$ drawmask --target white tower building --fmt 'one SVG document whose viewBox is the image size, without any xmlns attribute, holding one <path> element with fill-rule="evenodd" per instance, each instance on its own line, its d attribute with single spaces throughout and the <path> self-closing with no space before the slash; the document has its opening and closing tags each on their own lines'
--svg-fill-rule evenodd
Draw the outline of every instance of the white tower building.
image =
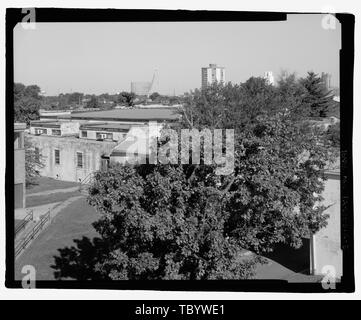
<svg viewBox="0 0 361 320">
<path fill-rule="evenodd" d="M 202 75 L 201 73 L 202 79 L 202 88 L 204 88 L 211 84 L 215 82 L 221 83 L 225 83 L 225 69 L 224 67 L 220 67 L 215 64 L 209 64 L 209 67 L 205 67 L 201 69 Z"/>
<path fill-rule="evenodd" d="M 264 79 L 265 79 L 267 84 L 272 85 L 276 84 L 275 83 L 274 77 L 272 71 L 266 71 L 264 74 Z"/>
</svg>

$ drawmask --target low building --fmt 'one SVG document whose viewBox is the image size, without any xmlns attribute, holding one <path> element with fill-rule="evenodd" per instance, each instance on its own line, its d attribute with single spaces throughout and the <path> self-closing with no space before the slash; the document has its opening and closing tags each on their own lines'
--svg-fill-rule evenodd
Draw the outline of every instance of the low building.
<svg viewBox="0 0 361 320">
<path fill-rule="evenodd" d="M 25 159 L 24 136 L 24 131 L 26 128 L 26 123 L 15 123 L 14 126 L 14 209 L 25 208 L 25 186 L 26 182 L 25 167 Z"/>
<path fill-rule="evenodd" d="M 161 124 L 177 121 L 179 116 L 174 109 L 156 108 L 152 109 L 116 109 L 104 111 L 74 112 L 67 114 L 42 114 L 40 120 L 31 122 L 29 133 L 26 137 L 39 155 L 41 154 L 44 165 L 40 170 L 40 175 L 67 181 L 82 182 L 95 171 L 104 170 L 110 162 L 114 148 L 125 140 L 129 132 L 137 127 L 147 125 L 151 121 Z"/>
<path fill-rule="evenodd" d="M 125 139 L 126 136 L 132 125 L 126 124 L 109 123 L 103 122 L 105 123 L 88 123 L 80 125 L 80 139 L 88 139 L 100 141 L 112 141 L 119 142 Z"/>
<path fill-rule="evenodd" d="M 112 149 L 117 145 L 117 141 L 100 141 L 92 139 L 81 139 L 77 136 L 65 136 L 37 135 L 30 134 L 26 137 L 42 157 L 44 167 L 40 169 L 40 175 L 66 181 L 81 182 L 94 172 L 101 169 L 101 166 L 109 159 L 109 155 Z"/>
</svg>

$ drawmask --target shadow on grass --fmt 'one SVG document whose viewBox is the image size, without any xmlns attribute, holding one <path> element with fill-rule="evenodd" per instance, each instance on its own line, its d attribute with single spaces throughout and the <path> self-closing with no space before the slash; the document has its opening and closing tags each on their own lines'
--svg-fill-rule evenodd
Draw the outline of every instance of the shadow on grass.
<svg viewBox="0 0 361 320">
<path fill-rule="evenodd" d="M 294 272 L 303 274 L 308 275 L 310 271 L 310 243 L 309 239 L 304 238 L 302 241 L 302 246 L 298 249 L 291 248 L 289 245 L 281 244 L 277 244 L 273 252 L 264 255 L 264 257 L 271 259 L 289 269 Z"/>
<path fill-rule="evenodd" d="M 55 264 L 50 267 L 55 270 L 54 275 L 55 279 L 60 280 L 68 280 L 70 279 L 83 281 L 84 280 L 110 280 L 96 270 L 97 263 L 100 261 L 107 249 L 107 245 L 99 238 L 93 238 L 92 240 L 84 236 L 80 239 L 75 239 L 74 242 L 76 246 L 66 247 L 58 250 L 59 252 L 59 256 L 54 256 Z"/>
</svg>

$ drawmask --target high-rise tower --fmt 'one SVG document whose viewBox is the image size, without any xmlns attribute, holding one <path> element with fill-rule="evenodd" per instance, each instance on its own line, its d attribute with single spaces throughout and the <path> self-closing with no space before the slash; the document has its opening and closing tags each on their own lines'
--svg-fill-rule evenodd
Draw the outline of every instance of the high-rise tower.
<svg viewBox="0 0 361 320">
<path fill-rule="evenodd" d="M 211 84 L 215 82 L 221 83 L 225 83 L 225 69 L 224 67 L 220 67 L 215 64 L 209 64 L 209 67 L 205 67 L 201 69 L 202 87 L 203 88 L 204 88 Z"/>
</svg>

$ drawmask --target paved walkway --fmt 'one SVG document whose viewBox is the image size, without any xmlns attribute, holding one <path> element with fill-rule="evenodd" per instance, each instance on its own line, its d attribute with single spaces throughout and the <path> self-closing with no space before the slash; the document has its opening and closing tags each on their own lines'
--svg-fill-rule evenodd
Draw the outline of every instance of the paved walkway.
<svg viewBox="0 0 361 320">
<path fill-rule="evenodd" d="M 41 216 L 45 214 L 50 210 L 51 214 L 51 217 L 53 217 L 59 212 L 68 206 L 68 205 L 77 200 L 84 197 L 84 196 L 85 195 L 81 194 L 79 196 L 75 196 L 71 197 L 64 201 L 56 202 L 48 204 L 37 206 L 26 208 L 16 209 L 15 212 L 15 219 L 20 220 L 24 219 L 24 218 L 32 209 L 33 213 L 33 218 L 34 220 L 38 220 Z"/>
<path fill-rule="evenodd" d="M 253 279 L 264 280 L 285 280 L 289 282 L 299 283 L 308 282 L 318 282 L 323 278 L 319 276 L 308 275 L 294 272 L 277 262 L 268 258 L 264 258 L 267 260 L 267 264 L 258 264 L 256 268 L 256 274 Z"/>
<path fill-rule="evenodd" d="M 40 196 L 49 195 L 57 193 L 67 193 L 74 192 L 79 190 L 79 186 L 75 186 L 75 187 L 66 188 L 50 190 L 34 193 L 28 194 L 27 197 Z"/>
<path fill-rule="evenodd" d="M 51 210 L 61 203 L 59 202 L 53 202 L 55 203 L 51 203 L 43 205 L 25 208 L 17 209 L 15 211 L 15 219 L 22 220 L 32 209 L 33 211 L 33 216 L 34 220 L 37 220 L 40 216 L 44 214 L 49 210 Z"/>
</svg>

